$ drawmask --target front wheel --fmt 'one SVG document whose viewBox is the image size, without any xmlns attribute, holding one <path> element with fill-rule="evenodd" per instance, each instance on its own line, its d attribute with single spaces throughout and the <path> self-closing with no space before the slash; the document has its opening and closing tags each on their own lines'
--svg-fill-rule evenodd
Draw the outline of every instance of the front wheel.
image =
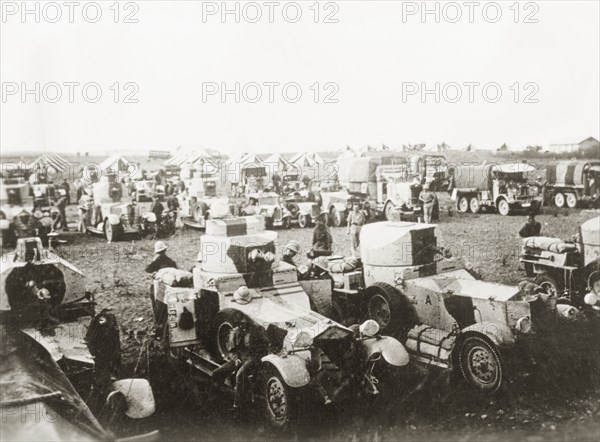
<svg viewBox="0 0 600 442">
<path fill-rule="evenodd" d="M 119 240 L 123 231 L 123 227 L 121 224 L 113 225 L 107 220 L 104 223 L 104 235 L 107 242 L 111 242 Z"/>
<path fill-rule="evenodd" d="M 297 421 L 299 414 L 299 402 L 294 400 L 294 391 L 284 382 L 280 373 L 271 364 L 266 364 L 265 368 L 263 389 L 264 399 L 263 405 L 265 417 L 270 426 L 275 429 L 281 431 L 288 429 Z"/>
<path fill-rule="evenodd" d="M 377 283 L 368 288 L 367 313 L 368 319 L 373 319 L 379 324 L 381 332 L 388 333 L 399 328 L 402 318 L 400 293 L 395 288 L 388 284 L 384 283 Z"/>
<path fill-rule="evenodd" d="M 504 380 L 503 365 L 499 352 L 495 346 L 485 338 L 477 336 L 468 336 L 461 342 L 459 350 L 459 364 L 462 375 L 468 385 L 477 391 L 487 393 L 494 393 L 500 388 Z"/>
<path fill-rule="evenodd" d="M 558 282 L 554 277 L 544 271 L 535 278 L 534 282 L 537 286 L 541 287 L 546 294 L 553 296 L 557 299 L 560 297 L 560 293 L 561 287 Z"/>
<path fill-rule="evenodd" d="M 510 205 L 507 200 L 503 199 L 501 199 L 498 203 L 497 207 L 498 209 L 499 214 L 503 216 L 508 216 L 510 213 Z"/>
<path fill-rule="evenodd" d="M 310 223 L 310 215 L 304 215 L 300 214 L 298 218 L 298 226 L 301 228 L 305 228 L 309 227 Z"/>
</svg>

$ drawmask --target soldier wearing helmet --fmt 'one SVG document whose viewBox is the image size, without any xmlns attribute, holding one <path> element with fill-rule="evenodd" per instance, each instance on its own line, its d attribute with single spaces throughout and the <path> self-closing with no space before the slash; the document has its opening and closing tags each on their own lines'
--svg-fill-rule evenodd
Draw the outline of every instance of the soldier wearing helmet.
<svg viewBox="0 0 600 442">
<path fill-rule="evenodd" d="M 167 246 L 164 241 L 158 241 L 155 243 L 154 250 L 155 256 L 152 262 L 146 267 L 145 271 L 148 273 L 154 273 L 161 269 L 166 268 L 177 268 L 176 262 L 166 255 Z"/>
<path fill-rule="evenodd" d="M 293 240 L 285 244 L 282 260 L 287 263 L 297 268 L 297 264 L 294 260 L 295 257 L 300 254 L 301 249 L 300 245 L 297 241 Z"/>
</svg>

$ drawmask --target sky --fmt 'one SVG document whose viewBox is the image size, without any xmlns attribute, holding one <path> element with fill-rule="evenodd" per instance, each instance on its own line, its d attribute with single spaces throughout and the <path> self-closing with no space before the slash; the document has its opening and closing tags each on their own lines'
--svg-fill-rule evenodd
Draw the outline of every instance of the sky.
<svg viewBox="0 0 600 442">
<path fill-rule="evenodd" d="M 599 1 L 505 2 L 479 2 L 471 7 L 465 2 L 429 2 L 424 6 L 433 12 L 422 16 L 424 2 L 379 1 L 297 2 L 227 2 L 226 9 L 240 12 L 223 15 L 224 2 L 174 1 L 102 2 L 75 2 L 75 7 L 62 2 L 28 2 L 29 13 L 23 15 L 22 2 L 3 2 L 0 36 L 0 75 L 3 96 L 0 105 L 0 147 L 2 151 L 94 152 L 172 150 L 180 146 L 204 146 L 231 155 L 241 152 L 279 152 L 339 150 L 347 145 L 354 147 L 445 142 L 456 149 L 469 145 L 493 149 L 506 142 L 513 149 L 527 145 L 579 141 L 589 136 L 600 137 Z"/>
</svg>

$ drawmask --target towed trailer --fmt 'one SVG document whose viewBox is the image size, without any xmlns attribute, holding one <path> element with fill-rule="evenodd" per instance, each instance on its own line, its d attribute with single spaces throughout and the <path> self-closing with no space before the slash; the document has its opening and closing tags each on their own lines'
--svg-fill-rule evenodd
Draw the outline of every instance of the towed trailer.
<svg viewBox="0 0 600 442">
<path fill-rule="evenodd" d="M 556 207 L 561 208 L 565 206 L 572 208 L 577 207 L 580 203 L 589 204 L 596 206 L 600 203 L 600 161 L 562 161 L 556 164 L 548 166 L 546 170 L 546 177 L 545 198 L 548 202 L 552 201 Z"/>
</svg>

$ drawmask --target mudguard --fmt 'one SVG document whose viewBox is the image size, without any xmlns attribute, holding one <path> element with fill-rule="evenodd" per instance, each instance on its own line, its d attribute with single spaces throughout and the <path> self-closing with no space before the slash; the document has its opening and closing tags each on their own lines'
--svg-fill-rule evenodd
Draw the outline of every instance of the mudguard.
<svg viewBox="0 0 600 442">
<path fill-rule="evenodd" d="M 285 383 L 292 388 L 298 388 L 307 385 L 310 380 L 310 375 L 307 369 L 305 360 L 296 355 L 289 355 L 282 357 L 274 354 L 270 354 L 262 358 L 262 362 L 267 362 L 273 365 L 281 375 Z"/>
<path fill-rule="evenodd" d="M 110 214 L 107 216 L 108 222 L 112 225 L 117 225 L 121 224 L 121 220 L 119 215 L 115 214 Z"/>
<path fill-rule="evenodd" d="M 402 344 L 397 340 L 391 337 L 384 336 L 382 337 L 373 339 L 369 339 L 362 341 L 366 356 L 366 361 L 373 355 L 379 353 L 388 364 L 395 366 L 406 366 L 409 362 L 409 357 L 408 353 Z"/>
<path fill-rule="evenodd" d="M 502 324 L 491 322 L 484 322 L 480 323 L 477 323 L 463 329 L 462 332 L 463 334 L 471 332 L 474 332 L 482 334 L 489 338 L 497 346 L 503 348 L 509 348 L 515 345 L 515 339 L 511 329 L 507 326 Z"/>
</svg>

